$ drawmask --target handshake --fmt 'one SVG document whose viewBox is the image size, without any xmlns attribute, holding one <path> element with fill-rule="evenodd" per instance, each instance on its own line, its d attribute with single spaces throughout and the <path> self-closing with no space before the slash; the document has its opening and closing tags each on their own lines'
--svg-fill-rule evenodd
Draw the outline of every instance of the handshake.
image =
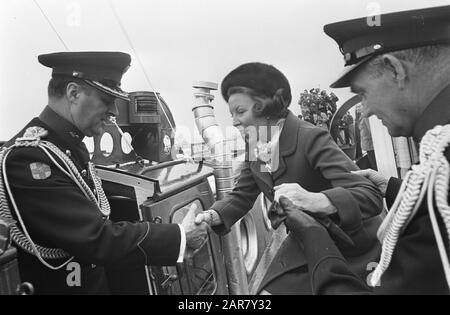
<svg viewBox="0 0 450 315">
<path fill-rule="evenodd" d="M 212 210 L 201 212 L 196 215 L 197 209 L 196 204 L 192 204 L 187 214 L 181 223 L 185 231 L 186 236 L 186 240 L 187 252 L 194 252 L 198 250 L 203 247 L 207 240 L 209 226 L 212 225 L 212 218 L 219 215 L 216 212 L 213 217 Z"/>
</svg>

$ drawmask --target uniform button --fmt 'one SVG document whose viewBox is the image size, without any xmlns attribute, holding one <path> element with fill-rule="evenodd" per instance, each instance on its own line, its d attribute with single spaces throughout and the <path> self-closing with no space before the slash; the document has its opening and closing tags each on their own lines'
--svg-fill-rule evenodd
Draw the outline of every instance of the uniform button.
<svg viewBox="0 0 450 315">
<path fill-rule="evenodd" d="M 87 171 L 86 170 L 82 170 L 81 173 L 82 176 L 85 177 L 87 173 Z"/>
<path fill-rule="evenodd" d="M 70 150 L 66 150 L 66 152 L 65 152 L 67 156 L 71 157 L 71 151 Z"/>
<path fill-rule="evenodd" d="M 96 268 L 96 265 L 95 264 L 91 264 L 91 268 L 94 269 Z"/>
</svg>

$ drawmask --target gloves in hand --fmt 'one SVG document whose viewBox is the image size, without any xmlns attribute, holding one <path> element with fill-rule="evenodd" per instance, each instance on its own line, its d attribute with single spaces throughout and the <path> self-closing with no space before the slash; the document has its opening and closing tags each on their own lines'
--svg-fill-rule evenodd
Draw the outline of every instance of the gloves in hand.
<svg viewBox="0 0 450 315">
<path fill-rule="evenodd" d="M 284 196 L 280 196 L 279 200 L 280 202 L 280 206 L 284 212 L 285 216 L 285 223 L 288 229 L 292 231 L 301 238 L 307 229 L 314 227 L 326 228 L 330 236 L 336 243 L 339 246 L 353 247 L 354 243 L 350 237 L 336 224 L 328 217 L 323 217 L 311 212 L 303 211 L 290 200 Z"/>
</svg>

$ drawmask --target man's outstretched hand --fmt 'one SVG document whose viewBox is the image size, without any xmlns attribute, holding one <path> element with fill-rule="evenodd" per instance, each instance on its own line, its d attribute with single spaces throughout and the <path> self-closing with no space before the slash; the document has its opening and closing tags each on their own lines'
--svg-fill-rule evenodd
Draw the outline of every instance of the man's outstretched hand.
<svg viewBox="0 0 450 315">
<path fill-rule="evenodd" d="M 203 246 L 207 239 L 208 233 L 208 224 L 202 221 L 201 224 L 195 224 L 194 220 L 195 220 L 196 213 L 197 208 L 196 204 L 192 204 L 188 212 L 182 221 L 182 225 L 185 231 L 186 235 L 186 240 L 187 250 L 195 251 Z"/>
</svg>

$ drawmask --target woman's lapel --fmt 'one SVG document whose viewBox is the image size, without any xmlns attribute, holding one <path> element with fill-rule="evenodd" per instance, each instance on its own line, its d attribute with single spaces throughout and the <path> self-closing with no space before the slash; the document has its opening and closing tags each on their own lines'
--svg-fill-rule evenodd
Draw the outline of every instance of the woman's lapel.
<svg viewBox="0 0 450 315">
<path fill-rule="evenodd" d="M 286 118 L 283 129 L 280 136 L 279 145 L 279 156 L 278 165 L 275 165 L 272 174 L 272 178 L 274 182 L 279 178 L 286 172 L 287 166 L 284 158 L 295 152 L 297 148 L 298 138 L 298 126 L 299 122 L 297 117 L 290 111 Z"/>
</svg>

